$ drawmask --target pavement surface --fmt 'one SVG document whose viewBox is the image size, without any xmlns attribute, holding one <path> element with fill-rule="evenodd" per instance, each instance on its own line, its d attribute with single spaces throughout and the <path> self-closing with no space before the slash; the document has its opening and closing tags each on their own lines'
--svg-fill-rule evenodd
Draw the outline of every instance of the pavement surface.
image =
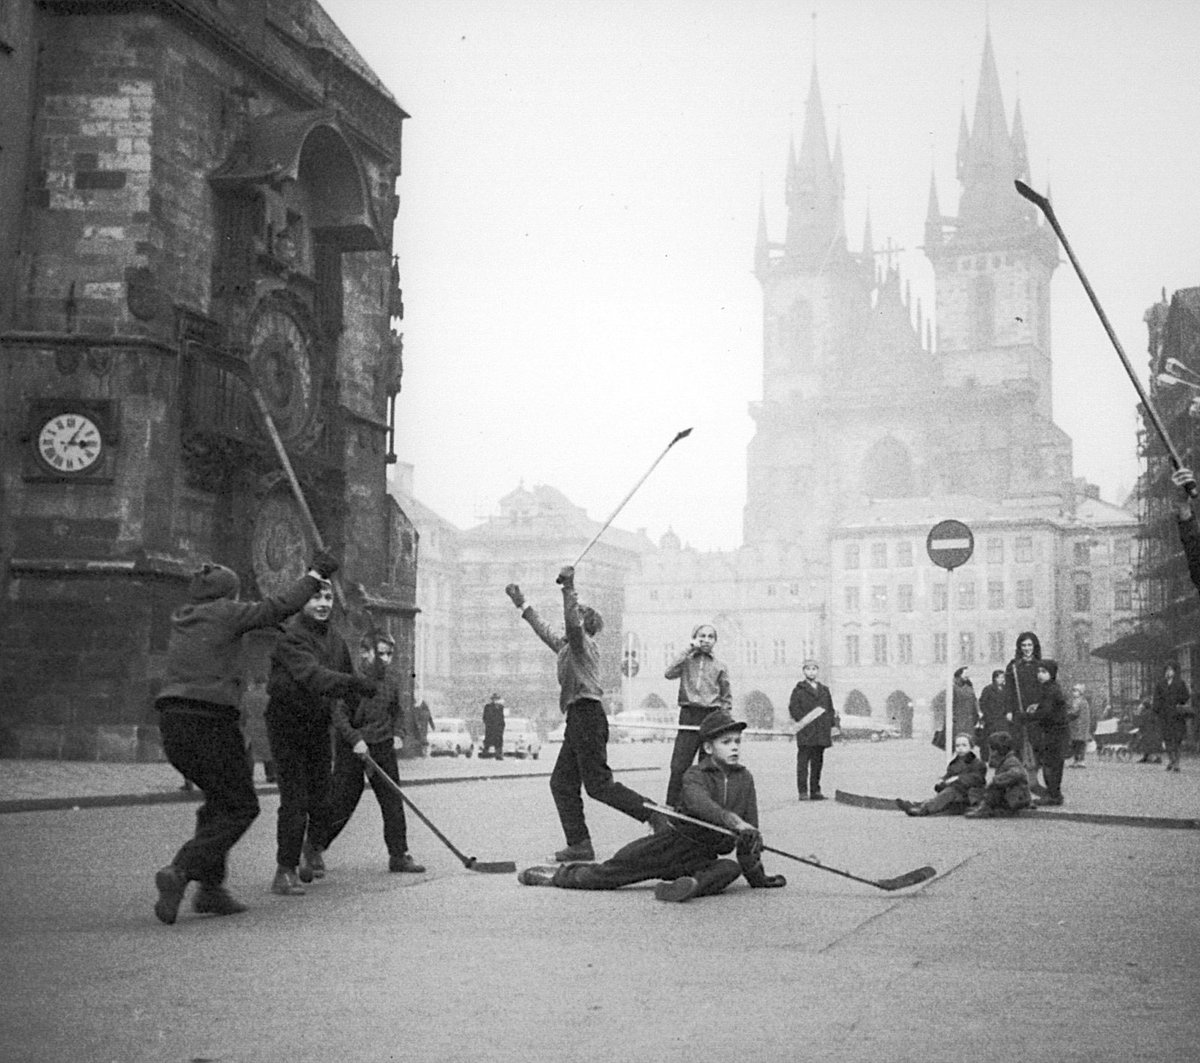
<svg viewBox="0 0 1200 1063">
<path fill-rule="evenodd" d="M 875 881 L 928 863 L 938 875 L 918 887 L 892 893 L 769 853 L 766 870 L 789 877 L 785 890 L 751 890 L 738 881 L 722 896 L 675 906 L 654 901 L 651 882 L 607 894 L 524 887 L 512 876 L 470 872 L 419 823 L 409 820 L 410 847 L 427 874 L 388 875 L 375 802 L 368 796 L 329 854 L 329 874 L 300 898 L 270 895 L 277 797 L 264 787 L 261 814 L 231 855 L 229 887 L 251 910 L 229 919 L 196 916 L 186 903 L 174 927 L 153 919 L 153 873 L 192 830 L 195 805 L 178 800 L 174 773 L 160 765 L 32 765 L 40 800 L 59 800 L 58 807 L 0 815 L 0 929 L 8 975 L 0 1003 L 0 1058 L 7 1063 L 272 1063 L 298 1060 L 541 1063 L 692 1063 L 703 1058 L 840 1063 L 1140 1063 L 1196 1059 L 1200 1021 L 1200 830 L 1147 828 L 1192 819 L 1200 792 L 1200 764 L 1188 760 L 1178 776 L 1148 765 L 1097 763 L 1067 774 L 1065 808 L 1008 820 L 918 819 L 852 800 L 928 796 L 945 754 L 913 742 L 840 744 L 826 757 L 826 787 L 843 801 L 797 802 L 792 748 L 785 742 L 747 743 L 742 753 L 758 782 L 761 822 L 769 845 Z M 463 851 L 485 861 L 541 862 L 562 841 L 546 785 L 550 748 L 538 762 L 409 761 L 402 770 L 420 807 Z M 652 798 L 664 793 L 669 746 L 613 745 L 609 756 L 622 781 Z M 606 857 L 643 830 L 613 810 L 585 801 L 597 855 Z M 4 794 L 18 779 L 15 762 L 0 762 Z M 1137 822 L 1066 818 L 1069 813 L 1136 818 Z M 88 796 L 121 804 L 87 807 Z"/>
<path fill-rule="evenodd" d="M 1200 828 L 1200 759 L 1184 756 L 1181 773 L 1166 773 L 1165 765 L 1126 763 L 1089 753 L 1084 768 L 1064 771 L 1065 806 L 1037 810 L 1036 816 L 1165 827 Z M 182 791 L 180 775 L 167 763 L 123 763 L 29 760 L 0 760 L 0 813 L 64 808 L 199 800 L 199 794 Z M 913 740 L 874 742 L 858 741 L 836 745 L 826 757 L 825 791 L 840 801 L 891 812 L 896 796 L 918 801 L 933 796 L 932 785 L 944 771 L 947 755 L 930 744 Z M 399 761 L 402 782 L 416 786 L 528 776 L 549 776 L 559 746 L 546 744 L 538 759 L 423 758 Z M 635 742 L 610 745 L 612 766 L 632 771 L 659 768 L 670 758 L 667 742 Z M 748 762 L 753 762 L 755 749 L 770 749 L 774 757 L 791 743 L 777 740 L 747 743 Z M 263 781 L 261 764 L 255 767 L 260 794 L 276 793 L 277 788 Z"/>
</svg>

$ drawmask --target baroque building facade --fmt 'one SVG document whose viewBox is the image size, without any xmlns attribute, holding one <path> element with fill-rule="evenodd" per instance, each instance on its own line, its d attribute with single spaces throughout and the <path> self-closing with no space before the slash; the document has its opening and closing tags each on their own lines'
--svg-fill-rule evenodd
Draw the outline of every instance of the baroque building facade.
<svg viewBox="0 0 1200 1063">
<path fill-rule="evenodd" d="M 630 583 L 626 631 L 648 646 L 677 645 L 695 622 L 722 620 L 734 638 L 720 643 L 730 664 L 742 671 L 734 690 L 744 712 L 780 723 L 803 656 L 817 656 L 843 710 L 889 716 L 921 732 L 931 729 L 929 702 L 957 664 L 977 665 L 976 675 L 1006 664 L 1018 629 L 1038 629 L 1046 650 L 1070 661 L 1063 678 L 1097 682 L 1104 667 L 1078 649 L 1131 613 L 1112 593 L 1085 595 L 1083 586 L 1130 579 L 1126 544 L 1135 519 L 1073 478 L 1071 442 L 1052 418 L 1050 279 L 1059 260 L 1054 235 L 1013 188 L 1013 179 L 1030 177 L 1020 104 L 1008 126 L 989 33 L 985 38 L 973 122 L 961 117 L 957 152 L 958 214 L 943 215 L 935 183 L 930 181 L 923 242 L 935 278 L 936 310 L 929 319 L 889 260 L 879 267 L 868 220 L 860 253 L 849 250 L 845 229 L 841 141 L 831 151 L 816 71 L 812 76 L 800 147 L 789 149 L 785 179 L 788 224 L 783 241 L 771 241 L 761 208 L 754 267 L 763 291 L 762 399 L 750 405 L 755 428 L 749 447 L 742 549 L 729 553 L 661 557 Z M 950 517 L 977 524 L 977 555 L 956 577 L 966 602 L 955 637 L 938 625 L 946 574 L 926 557 L 925 538 L 934 523 Z M 633 700 L 661 698 L 669 684 L 645 672 L 634 685 Z"/>
<path fill-rule="evenodd" d="M 400 292 L 392 246 L 404 111 L 314 0 L 121 0 L 11 0 L 0 19 L 0 203 L 0 513 L 0 667 L 6 692 L 0 716 L 0 751 L 12 756 L 154 757 L 157 737 L 153 708 L 174 609 L 197 561 L 217 559 L 238 571 L 246 597 L 270 593 L 304 570 L 314 537 L 251 392 L 260 391 L 320 534 L 343 563 L 351 632 L 380 627 L 398 636 L 401 675 L 411 674 L 416 560 L 416 532 L 384 485 L 401 371 Z M 246 671 L 261 674 L 270 639 L 248 643 Z"/>
</svg>

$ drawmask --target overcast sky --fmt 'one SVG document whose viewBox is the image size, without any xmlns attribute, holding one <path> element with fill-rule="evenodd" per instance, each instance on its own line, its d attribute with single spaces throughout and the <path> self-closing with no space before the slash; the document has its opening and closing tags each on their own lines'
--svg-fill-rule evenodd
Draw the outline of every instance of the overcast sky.
<svg viewBox="0 0 1200 1063">
<path fill-rule="evenodd" d="M 859 250 L 868 207 L 877 248 L 890 238 L 927 316 L 933 309 L 932 269 L 920 250 L 931 171 L 936 176 L 943 214 L 958 211 L 954 160 L 960 113 L 973 117 L 985 30 L 990 25 L 1009 123 L 1020 96 L 1035 189 L 1050 189 L 1061 222 L 1132 362 L 1143 372 L 1147 361 L 1143 314 L 1162 292 L 1200 284 L 1196 243 L 1200 237 L 1200 8 L 1188 0 L 721 0 L 323 0 L 324 6 L 407 112 L 396 237 L 405 297 L 405 375 L 398 416 L 400 458 L 414 464 L 417 497 L 461 528 L 480 522 L 517 485 L 551 484 L 603 521 L 679 430 L 691 426 L 616 522 L 658 537 L 669 527 L 701 550 L 740 545 L 750 402 L 761 397 L 761 289 L 751 272 L 761 192 L 772 240 L 785 234 L 783 187 L 789 138 L 799 143 L 814 54 L 831 137 L 840 130 L 845 161 L 847 229 L 851 250 Z M 1134 391 L 1065 256 L 1052 284 L 1055 419 L 1074 439 L 1075 469 L 1113 499 L 1136 478 Z"/>
</svg>

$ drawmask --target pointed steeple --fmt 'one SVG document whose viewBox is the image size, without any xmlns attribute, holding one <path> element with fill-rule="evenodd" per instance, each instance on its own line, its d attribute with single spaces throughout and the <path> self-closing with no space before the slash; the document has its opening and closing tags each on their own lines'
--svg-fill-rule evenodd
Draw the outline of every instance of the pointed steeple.
<svg viewBox="0 0 1200 1063">
<path fill-rule="evenodd" d="M 964 106 L 960 113 L 960 119 L 958 135 L 958 142 L 956 152 L 956 178 L 961 180 L 966 166 L 970 145 L 970 135 Z"/>
<path fill-rule="evenodd" d="M 799 154 L 795 158 L 787 189 L 788 221 L 786 248 L 788 257 L 802 269 L 819 270 L 825 267 L 834 255 L 844 257 L 845 251 L 841 188 L 835 163 L 830 155 L 827 131 L 816 68 L 814 63 Z"/>
<path fill-rule="evenodd" d="M 760 280 L 766 276 L 769 266 L 769 248 L 765 208 L 764 195 L 760 189 L 760 197 L 758 226 L 755 255 L 755 272 Z"/>
<path fill-rule="evenodd" d="M 862 252 L 864 257 L 869 261 L 873 258 L 874 251 L 873 244 L 873 236 L 870 209 L 868 205 L 865 219 Z"/>
<path fill-rule="evenodd" d="M 1012 146 L 1015 169 L 1014 177 L 1028 181 L 1030 176 L 1028 155 L 1020 101 L 1018 98 L 1015 107 L 1012 135 Z"/>
<path fill-rule="evenodd" d="M 930 186 L 925 227 L 925 245 L 927 253 L 931 253 L 941 246 L 943 241 L 942 218 L 937 191 L 935 174 L 931 172 Z"/>
</svg>

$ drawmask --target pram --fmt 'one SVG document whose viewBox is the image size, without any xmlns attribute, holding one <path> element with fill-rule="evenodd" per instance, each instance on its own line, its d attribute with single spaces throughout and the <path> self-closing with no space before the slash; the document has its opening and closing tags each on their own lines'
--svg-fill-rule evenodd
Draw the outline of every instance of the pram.
<svg viewBox="0 0 1200 1063">
<path fill-rule="evenodd" d="M 1115 717 L 1101 720 L 1097 723 L 1093 736 L 1097 749 L 1097 755 L 1102 758 L 1113 758 L 1122 763 L 1129 762 L 1133 756 L 1133 747 L 1139 735 L 1139 729 L 1121 730 L 1121 720 Z"/>
</svg>

